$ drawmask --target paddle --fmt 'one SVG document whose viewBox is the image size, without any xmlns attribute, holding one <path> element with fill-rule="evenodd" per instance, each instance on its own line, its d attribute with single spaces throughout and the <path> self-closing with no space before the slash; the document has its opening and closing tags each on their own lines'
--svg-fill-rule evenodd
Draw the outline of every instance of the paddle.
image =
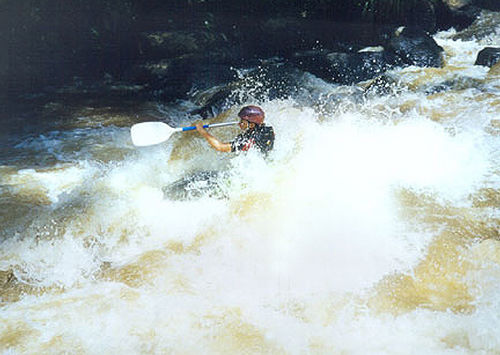
<svg viewBox="0 0 500 355">
<path fill-rule="evenodd" d="M 144 122 L 136 124 L 131 127 L 131 137 L 132 141 L 135 146 L 147 146 L 161 143 L 169 139 L 174 132 L 187 131 L 196 130 L 195 126 L 175 128 L 168 125 L 162 122 Z M 225 126 L 238 124 L 240 122 L 236 121 L 237 122 L 229 122 L 203 125 L 204 128 L 212 128 Z"/>
</svg>

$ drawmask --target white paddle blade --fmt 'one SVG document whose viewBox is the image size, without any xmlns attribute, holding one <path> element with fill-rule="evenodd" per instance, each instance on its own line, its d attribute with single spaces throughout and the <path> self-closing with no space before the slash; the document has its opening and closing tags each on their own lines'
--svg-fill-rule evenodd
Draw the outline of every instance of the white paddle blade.
<svg viewBox="0 0 500 355">
<path fill-rule="evenodd" d="M 167 140 L 170 136 L 170 135 L 176 131 L 176 129 L 171 127 L 164 123 L 160 122 L 145 122 L 136 124 L 131 127 L 131 137 L 132 141 L 135 146 L 146 146 L 158 144 L 163 142 Z"/>
</svg>

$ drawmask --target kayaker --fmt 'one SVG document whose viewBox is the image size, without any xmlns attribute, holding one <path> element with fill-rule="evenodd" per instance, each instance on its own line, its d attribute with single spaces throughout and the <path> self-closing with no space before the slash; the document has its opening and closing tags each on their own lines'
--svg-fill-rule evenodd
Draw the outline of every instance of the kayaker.
<svg viewBox="0 0 500 355">
<path fill-rule="evenodd" d="M 200 122 L 196 123 L 196 129 L 200 135 L 204 137 L 212 147 L 218 151 L 225 152 L 247 151 L 254 147 L 265 153 L 273 149 L 275 136 L 273 128 L 264 124 L 265 112 L 258 106 L 249 105 L 244 107 L 239 111 L 238 115 L 240 119 L 239 126 L 243 131 L 230 142 L 222 142 L 210 134 L 207 130 L 203 128 L 203 123 Z"/>
</svg>

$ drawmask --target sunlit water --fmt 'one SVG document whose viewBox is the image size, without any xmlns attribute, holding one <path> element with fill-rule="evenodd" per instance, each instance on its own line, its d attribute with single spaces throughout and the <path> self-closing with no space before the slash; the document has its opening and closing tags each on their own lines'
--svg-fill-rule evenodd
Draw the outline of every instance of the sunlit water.
<svg viewBox="0 0 500 355">
<path fill-rule="evenodd" d="M 59 128 L 12 139 L 0 168 L 0 194 L 2 233 L 0 241 L 0 349 L 6 354 L 30 353 L 115 354 L 189 353 L 356 354 L 500 353 L 500 238 L 499 234 L 500 178 L 500 69 L 473 66 L 478 51 L 488 45 L 500 45 L 498 34 L 474 41 L 452 40 L 453 31 L 438 34 L 435 39 L 445 48 L 447 66 L 442 69 L 407 68 L 390 73 L 399 81 L 390 94 L 361 96 L 354 88 L 332 86 L 311 77 L 308 83 L 323 93 L 318 101 L 302 99 L 260 102 L 277 134 L 274 150 L 266 160 L 254 152 L 237 156 L 215 153 L 196 133 L 178 133 L 164 144 L 136 149 L 130 142 L 129 128 L 136 120 L 136 112 L 111 117 L 85 108 Z M 184 176 L 204 170 L 224 170 L 230 176 L 221 183 L 225 198 L 206 197 L 181 201 L 165 199 L 161 188 Z M 237 128 L 221 128 L 213 133 L 227 141 L 237 133 Z M 340 102 L 328 102 L 328 98 L 345 92 L 354 92 Z M 232 120 L 240 107 L 236 106 L 217 120 Z M 447 90 L 432 90 L 443 83 L 452 87 Z"/>
</svg>

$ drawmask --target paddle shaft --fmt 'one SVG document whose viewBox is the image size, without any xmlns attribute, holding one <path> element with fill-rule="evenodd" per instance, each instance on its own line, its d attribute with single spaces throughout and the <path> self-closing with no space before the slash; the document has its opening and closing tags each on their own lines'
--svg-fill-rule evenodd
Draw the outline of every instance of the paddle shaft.
<svg viewBox="0 0 500 355">
<path fill-rule="evenodd" d="M 211 128 L 220 127 L 238 124 L 239 122 L 240 121 L 236 121 L 234 122 L 230 122 L 218 123 L 203 125 L 203 128 Z M 196 126 L 191 126 L 187 127 L 184 127 L 175 129 L 178 131 L 188 131 L 195 130 L 196 128 Z"/>
</svg>

